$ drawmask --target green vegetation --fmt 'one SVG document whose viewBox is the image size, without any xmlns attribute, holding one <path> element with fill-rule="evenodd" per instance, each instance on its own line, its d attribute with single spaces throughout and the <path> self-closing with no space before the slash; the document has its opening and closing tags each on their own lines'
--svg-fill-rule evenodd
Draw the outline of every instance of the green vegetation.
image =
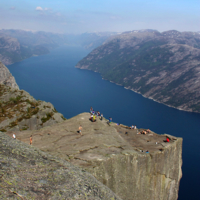
<svg viewBox="0 0 200 200">
<path fill-rule="evenodd" d="M 15 126 L 18 125 L 17 121 L 13 121 L 15 122 L 11 122 L 9 125 L 10 129 L 11 128 Z"/>
<path fill-rule="evenodd" d="M 20 100 L 22 97 L 23 96 L 17 96 L 16 98 L 12 98 L 12 96 L 9 100 L 15 104 L 17 104 Z"/>
<path fill-rule="evenodd" d="M 66 119 L 62 114 L 61 118 L 64 120 L 66 120 Z"/>
<path fill-rule="evenodd" d="M 47 113 L 42 119 L 42 124 L 40 124 L 41 125 L 50 119 L 54 119 L 53 116 L 57 111 L 51 107 L 51 105 L 43 103 L 42 101 L 37 101 L 22 91 L 12 89 L 7 86 L 3 85 L 0 85 L 0 92 L 2 92 L 2 99 L 0 102 L 0 123 L 4 121 L 5 119 L 8 123 L 8 125 L 6 125 L 1 129 L 9 130 L 18 125 L 18 127 L 17 128 L 21 130 L 25 130 L 29 129 L 29 121 L 26 121 L 29 119 L 33 117 L 34 118 L 40 119 L 42 114 L 42 116 L 44 116 L 44 112 Z M 32 123 L 37 126 L 40 127 L 38 123 L 40 120 L 33 120 Z M 60 120 L 65 120 L 65 118 L 60 116 Z M 40 111 L 41 104 L 43 104 L 41 111 L 43 111 L 42 112 L 38 112 Z M 16 120 L 13 122 L 14 117 Z M 23 120 L 23 123 L 19 123 L 22 122 Z M 10 100 L 5 100 L 8 99 Z M 51 122 L 54 123 L 56 122 Z"/>
<path fill-rule="evenodd" d="M 53 113 L 52 111 L 51 113 L 47 113 L 46 116 L 46 117 L 41 118 L 42 123 L 44 123 L 50 119 L 51 119 L 54 114 Z"/>
<path fill-rule="evenodd" d="M 57 113 L 58 112 L 54 106 L 53 112 Z"/>
</svg>

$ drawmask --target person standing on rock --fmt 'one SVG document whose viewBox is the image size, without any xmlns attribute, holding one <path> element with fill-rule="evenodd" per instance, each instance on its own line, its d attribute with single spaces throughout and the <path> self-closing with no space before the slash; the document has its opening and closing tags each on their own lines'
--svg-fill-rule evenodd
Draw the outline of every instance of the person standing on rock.
<svg viewBox="0 0 200 200">
<path fill-rule="evenodd" d="M 103 120 L 103 113 L 101 113 L 100 120 Z"/>
<path fill-rule="evenodd" d="M 16 136 L 14 132 L 13 135 L 13 139 L 16 139 Z"/>
<path fill-rule="evenodd" d="M 134 129 L 137 129 L 136 125 L 135 124 Z"/>
<path fill-rule="evenodd" d="M 81 136 L 82 134 L 82 126 L 80 125 L 79 128 L 79 132 Z"/>
<path fill-rule="evenodd" d="M 134 125 L 133 125 L 129 128 L 134 129 Z"/>
<path fill-rule="evenodd" d="M 30 145 L 32 145 L 32 140 L 33 142 L 32 134 L 30 137 Z"/>
</svg>

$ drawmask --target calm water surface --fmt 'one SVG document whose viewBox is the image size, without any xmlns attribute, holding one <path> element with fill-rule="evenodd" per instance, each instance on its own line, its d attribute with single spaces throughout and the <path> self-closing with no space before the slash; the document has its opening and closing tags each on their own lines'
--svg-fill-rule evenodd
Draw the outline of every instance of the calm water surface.
<svg viewBox="0 0 200 200">
<path fill-rule="evenodd" d="M 200 183 L 200 114 L 181 111 L 163 105 L 148 99 L 144 98 L 140 95 L 131 91 L 102 79 L 100 74 L 91 71 L 76 69 L 75 64 L 90 52 L 78 46 L 64 46 L 54 50 L 49 54 L 37 57 L 33 57 L 7 67 L 15 77 L 20 88 L 29 92 L 34 98 L 50 102 L 54 105 L 57 110 L 63 114 L 66 118 L 70 118 L 82 112 L 88 112 L 91 106 L 95 109 L 103 113 L 106 118 L 112 117 L 114 122 L 122 123 L 130 126 L 133 124 L 141 128 L 148 128 L 157 133 L 162 134 L 166 133 L 183 138 L 183 175 L 180 186 L 179 195 L 179 200 L 200 200 L 200 191 L 199 187 Z"/>
</svg>

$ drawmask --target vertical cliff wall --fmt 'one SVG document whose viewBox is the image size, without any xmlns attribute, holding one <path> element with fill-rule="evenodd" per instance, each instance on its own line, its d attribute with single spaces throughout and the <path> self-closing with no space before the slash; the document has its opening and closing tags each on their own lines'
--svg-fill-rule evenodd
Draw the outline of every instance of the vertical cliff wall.
<svg viewBox="0 0 200 200">
<path fill-rule="evenodd" d="M 96 167 L 89 171 L 96 177 L 96 178 L 107 186 L 124 200 L 176 200 L 178 197 L 179 182 L 182 176 L 181 165 L 182 167 L 182 139 L 178 139 L 170 145 L 165 147 L 163 151 L 151 153 L 140 153 L 131 150 L 127 151 L 122 151 L 120 155 L 114 155 L 106 161 L 102 162 Z"/>
</svg>

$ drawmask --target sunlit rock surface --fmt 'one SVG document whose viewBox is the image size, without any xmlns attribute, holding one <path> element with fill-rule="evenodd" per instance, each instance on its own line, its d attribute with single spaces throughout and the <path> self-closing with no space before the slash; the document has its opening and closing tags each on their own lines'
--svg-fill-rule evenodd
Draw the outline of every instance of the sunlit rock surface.
<svg viewBox="0 0 200 200">
<path fill-rule="evenodd" d="M 55 124 L 49 127 L 45 127 L 39 130 L 15 132 L 18 139 L 29 144 L 29 137 L 33 134 L 33 146 L 37 147 L 46 152 L 69 161 L 73 164 L 89 172 L 123 199 L 126 200 L 176 200 L 178 197 L 179 183 L 182 176 L 182 138 L 178 138 L 168 135 L 170 139 L 170 143 L 164 142 L 167 135 L 161 135 L 151 132 L 145 135 L 139 134 L 143 129 L 132 130 L 125 126 L 112 123 L 108 126 L 106 118 L 101 121 L 98 117 L 96 122 L 89 121 L 90 113 L 83 113 L 79 115 L 58 124 Z M 78 133 L 79 124 L 83 127 L 82 131 L 83 137 Z M 11 137 L 13 132 L 7 132 Z M 147 149 L 149 153 L 146 153 Z"/>
<path fill-rule="evenodd" d="M 15 79 L 5 65 L 3 65 L 3 64 L 0 60 L 0 84 L 3 84 L 11 87 L 16 89 L 20 89 L 19 88 L 15 80 Z"/>
<path fill-rule="evenodd" d="M 90 174 L 80 169 L 61 159 L 52 156 L 34 147 L 13 139 L 1 132 L 0 133 L 0 199 L 5 200 L 5 199 L 14 200 L 19 199 L 28 200 L 32 199 L 43 200 L 47 199 L 50 200 L 59 200 L 63 199 L 68 200 L 81 200 L 85 199 L 92 200 L 121 200 L 111 190 L 97 180 Z"/>
</svg>

